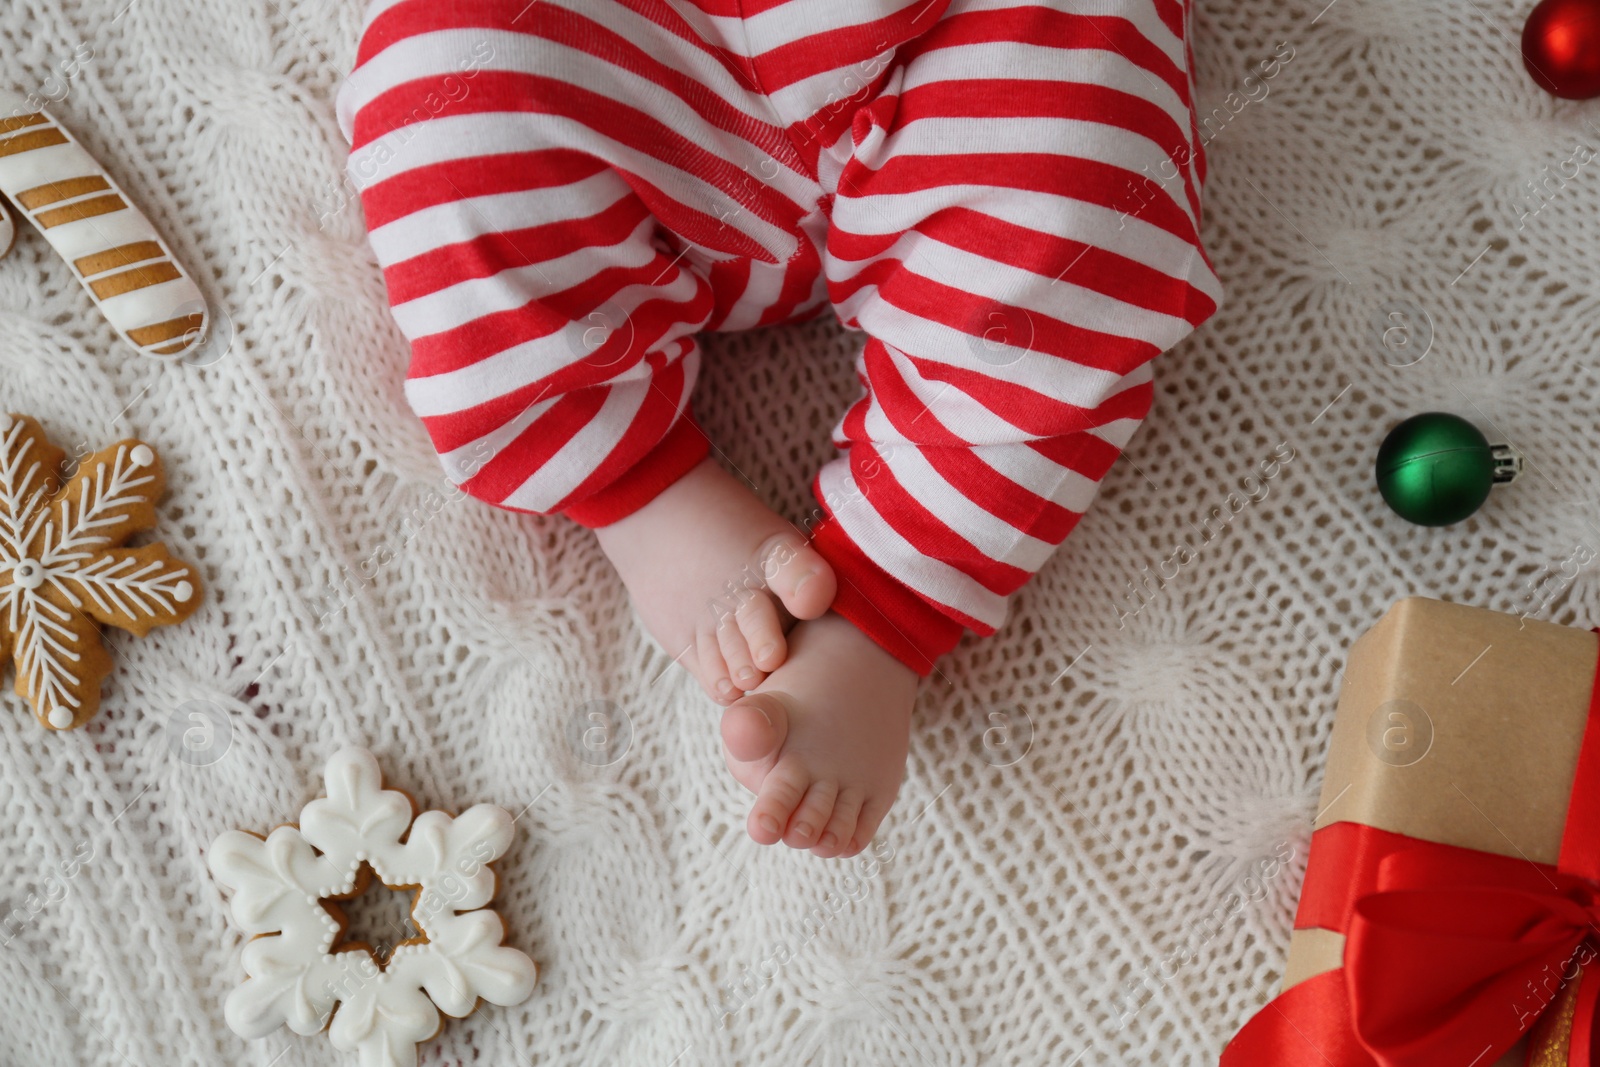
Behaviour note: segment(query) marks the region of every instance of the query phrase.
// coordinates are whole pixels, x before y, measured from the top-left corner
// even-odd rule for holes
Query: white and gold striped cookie
[[[144,354],[167,357],[180,356],[204,342],[207,320],[204,297],[144,214],[134,206],[103,167],[47,112],[14,95],[0,92],[0,193],[41,232],[50,245],[66,261],[118,335]],[[0,228],[0,249],[8,248],[9,217]]]

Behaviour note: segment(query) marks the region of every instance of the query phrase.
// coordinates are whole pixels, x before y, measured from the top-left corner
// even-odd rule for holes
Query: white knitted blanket
[[[868,865],[754,846],[741,830],[749,799],[721,766],[714,709],[647,639],[590,534],[567,522],[502,514],[451,492],[400,391],[405,357],[349,190],[332,100],[358,36],[356,1],[14,0],[0,15],[0,87],[42,95],[164,231],[233,337],[191,366],[126,353],[64,265],[30,229],[0,266],[0,409],[36,414],[65,448],[140,435],[163,453],[172,483],[158,536],[205,571],[207,602],[189,622],[141,640],[111,635],[117,665],[97,721],[73,733],[47,734],[5,683],[0,713],[0,1063],[25,1065],[350,1064],[320,1036],[241,1041],[223,1025],[222,999],[241,980],[240,941],[203,854],[226,828],[271,829],[320,792],[323,762],[343,744],[365,744],[424,808],[496,803],[519,815],[497,902],[516,944],[543,968],[532,999],[453,1023],[422,1051],[424,1064],[1204,1065],[1278,983],[1346,647],[1392,600],[1414,591],[1582,625],[1600,621],[1600,583],[1561,564],[1600,540],[1595,509],[1600,175],[1564,161],[1600,143],[1600,110],[1546,98],[1523,73],[1515,46],[1528,1],[1224,0],[1201,4],[1193,36],[1208,140],[1207,241],[1229,292],[1223,311],[1157,366],[1157,404],[1089,516],[1018,601],[1006,628],[949,656],[921,695],[907,784]],[[789,515],[801,517],[830,424],[852,393],[850,337],[822,325],[713,339],[698,411],[731,460]],[[1369,472],[1380,434],[1405,414],[1452,409],[1526,453],[1530,471],[1466,524],[1434,531],[1409,526],[1384,510]],[[625,724],[597,751],[592,712]],[[212,747],[184,748],[183,732],[208,721]]]

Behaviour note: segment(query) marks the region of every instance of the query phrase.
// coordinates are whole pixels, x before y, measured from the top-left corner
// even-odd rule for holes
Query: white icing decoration
[[[173,588],[173,597],[180,603],[187,603],[193,595],[194,589],[191,583],[187,581],[181,581]]]
[[[225,1019],[241,1037],[261,1037],[282,1025],[304,1035],[325,1027],[335,1048],[358,1052],[363,1067],[415,1067],[418,1043],[437,1032],[441,1014],[461,1018],[481,999],[508,1007],[531,996],[538,968],[523,952],[500,944],[505,931],[499,915],[486,907],[494,892],[494,872],[487,867],[509,848],[514,828],[508,812],[491,805],[477,805],[455,818],[435,810],[415,816],[405,794],[383,789],[377,760],[364,749],[345,749],[330,759],[325,771],[326,795],[305,805],[297,827],[278,827],[264,840],[239,831],[224,833],[212,846],[207,863],[216,879],[233,890],[230,910],[244,932],[255,936],[242,951],[247,980],[226,998]],[[363,857],[386,885],[419,885],[412,915],[423,942],[396,947],[384,969],[367,950],[330,952],[338,927],[320,901],[352,891]]]
[[[147,445],[137,444],[130,453],[130,462],[134,467],[141,468],[150,466],[154,461],[154,453]]]
[[[4,433],[10,430],[14,423],[12,416],[4,412],[0,412],[0,433]]]
[[[47,575],[46,571],[36,560],[25,558],[16,563],[11,575],[11,583],[22,590],[29,591],[37,588],[42,585]]]
[[[51,726],[57,729],[64,729],[71,726],[75,716],[65,708],[57,706],[48,713],[48,721]]]

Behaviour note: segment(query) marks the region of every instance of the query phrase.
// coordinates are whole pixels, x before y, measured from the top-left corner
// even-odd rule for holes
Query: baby
[[[894,800],[904,774],[916,685],[967,630],[990,635],[1005,619],[1007,602],[1074,527],[1152,403],[1151,361],[1213,314],[1222,293],[1198,237],[1203,162],[1192,102],[1188,0],[373,0],[337,111],[394,317],[413,349],[406,391],[454,483],[500,508],[564,516],[593,529],[651,633],[723,707],[721,734],[730,773],[756,796],[746,824],[751,838],[837,858],[864,849]],[[690,407],[703,333],[794,323],[829,311],[863,337],[855,367],[863,390],[832,431],[839,453],[814,479],[823,520],[803,534],[717,464]]]

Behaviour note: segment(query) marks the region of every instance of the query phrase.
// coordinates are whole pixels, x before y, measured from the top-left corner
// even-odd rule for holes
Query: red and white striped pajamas
[[[1198,237],[1203,160],[1193,109],[1185,0],[373,0],[337,113],[353,150],[348,162],[398,324],[413,348],[406,390],[454,481],[498,506],[606,525],[640,508],[706,456],[709,444],[689,411],[702,333],[799,321],[828,309],[865,335],[857,367],[864,391],[833,430],[840,451],[814,482],[825,514],[813,542],[842,578],[834,609],[921,673],[968,628],[988,635],[1005,619],[1007,601],[1071,531],[1152,402],[1150,361],[1212,315],[1222,294]]]

